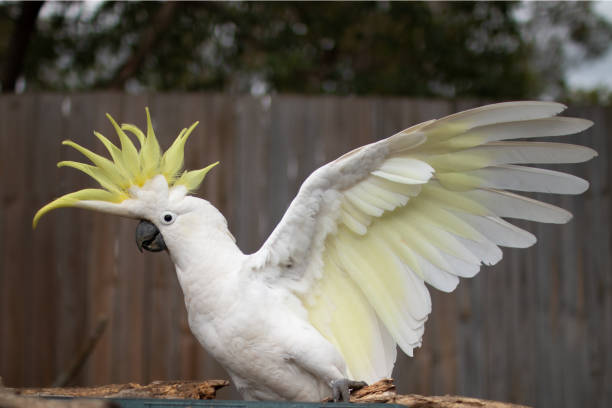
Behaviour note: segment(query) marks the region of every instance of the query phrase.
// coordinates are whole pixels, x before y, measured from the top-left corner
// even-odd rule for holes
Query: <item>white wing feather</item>
[[[502,140],[566,135],[586,130],[592,123],[584,119],[553,117],[566,107],[560,104],[541,102],[512,102],[481,107],[415,126],[384,140],[357,149],[315,171],[304,183],[282,220],[262,248],[249,259],[251,269],[271,283],[286,287],[301,299],[310,322],[343,354],[351,377],[370,382],[390,375],[396,358],[396,344],[409,355],[420,345],[425,323],[431,310],[431,300],[425,283],[445,292],[453,291],[461,277],[471,277],[478,273],[481,264],[494,265],[502,256],[499,246],[528,247],[537,241],[533,235],[505,221],[501,217],[556,223],[568,222],[572,215],[563,209],[503,190],[577,194],[589,188],[586,181],[567,174],[517,165],[529,163],[575,163],[591,159],[597,153],[587,147],[562,144]]]

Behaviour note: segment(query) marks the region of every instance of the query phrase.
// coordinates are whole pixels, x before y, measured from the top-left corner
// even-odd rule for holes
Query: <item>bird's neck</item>
[[[226,220],[217,209],[212,206],[202,211],[194,213],[189,221],[175,238],[166,241],[184,295],[187,308],[195,307],[200,310],[207,310],[211,313],[215,313],[217,307],[223,307],[223,296],[232,296],[231,290],[236,287],[236,281],[246,256],[242,253],[228,229]]]

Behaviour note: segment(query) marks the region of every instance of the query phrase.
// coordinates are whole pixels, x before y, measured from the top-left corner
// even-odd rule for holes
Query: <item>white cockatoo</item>
[[[33,218],[34,227],[44,213],[60,207],[78,207],[139,219],[136,234],[138,248],[153,251],[168,250],[184,294],[190,329],[204,348],[226,369],[244,399],[318,401],[325,398],[347,399],[349,390],[391,375],[396,357],[396,345],[409,356],[420,346],[426,320],[432,308],[428,286],[451,293],[462,278],[476,276],[482,264],[493,265],[503,257],[499,246],[525,248],[537,242],[533,235],[505,221],[504,217],[551,223],[566,223],[572,215],[563,209],[506,191],[580,194],[589,187],[585,180],[560,172],[523,166],[532,163],[582,163],[597,155],[588,147],[557,143],[508,140],[574,134],[592,125],[588,120],[555,116],[566,108],[561,104],[545,102],[508,102],[481,107],[413,126],[388,138],[354,150],[314,171],[305,181],[276,229],[258,251],[247,256],[238,248],[222,214],[206,200],[191,195],[215,163],[196,171],[183,171],[184,144],[195,126],[183,130],[163,155],[155,136],[147,109],[147,134],[131,124],[119,125],[109,116],[120,139],[119,148],[99,133],[95,133],[111,154],[112,161],[69,141],[63,142],[84,154],[92,164],[64,161],[57,165],[78,168],[96,180],[103,189],[87,189],[64,195],[40,209]],[[125,132],[131,132],[141,145],[138,150]]]

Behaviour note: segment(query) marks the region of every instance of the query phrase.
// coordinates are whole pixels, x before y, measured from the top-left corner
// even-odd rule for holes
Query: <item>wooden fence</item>
[[[316,167],[355,147],[389,135],[415,123],[477,105],[477,101],[439,101],[400,99],[276,96],[260,98],[202,94],[129,95],[114,93],[88,94],[36,94],[0,97],[0,377],[10,386],[40,386],[50,384],[69,364],[103,315],[110,319],[107,329],[73,384],[85,385],[175,379],[228,378],[222,369],[202,350],[188,329],[182,295],[167,254],[138,253],[133,238],[136,221],[74,209],[61,209],[45,216],[35,231],[30,228],[34,211],[59,195],[93,184],[86,176],[70,169],[56,169],[57,161],[80,158],[76,152],[59,144],[68,138],[100,152],[104,150],[91,134],[94,129],[112,137],[113,132],[103,113],[109,112],[118,120],[144,126],[144,107],[149,105],[162,146],[167,146],[181,128],[199,119],[200,124],[188,142],[186,165],[195,169],[219,159],[222,163],[209,174],[200,193],[224,212],[243,251],[255,251],[277,223],[304,178]],[[571,210],[576,217],[567,226],[520,223],[539,237],[539,244],[527,250],[505,250],[505,259],[496,267],[484,269],[476,278],[464,280],[454,294],[433,293],[433,313],[428,322],[423,344],[413,359],[400,355],[394,374],[401,391],[428,394],[452,393],[531,404],[540,407],[612,407],[612,277],[610,265],[610,145],[607,138],[612,131],[612,110],[596,107],[569,109],[568,114],[592,119],[597,124],[585,134],[568,139],[596,148],[601,156],[587,164],[570,166],[571,172],[591,180],[591,189],[580,197],[551,197],[547,200]],[[238,396],[231,390],[220,395],[227,398]]]

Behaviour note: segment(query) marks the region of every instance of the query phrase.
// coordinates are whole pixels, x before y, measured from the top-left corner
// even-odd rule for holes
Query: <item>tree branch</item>
[[[108,318],[105,316],[100,317],[97,325],[93,333],[82,347],[77,355],[72,360],[69,367],[57,377],[52,386],[53,387],[62,387],[68,385],[72,379],[76,376],[93,351],[104,332],[107,325]]]

